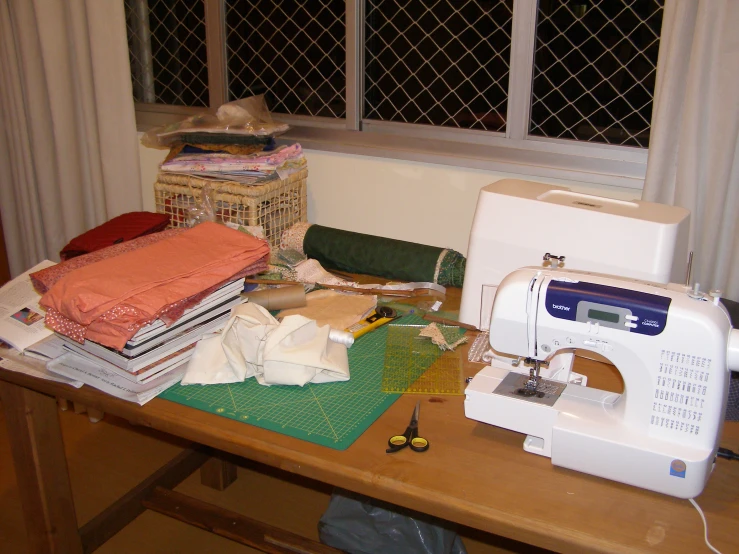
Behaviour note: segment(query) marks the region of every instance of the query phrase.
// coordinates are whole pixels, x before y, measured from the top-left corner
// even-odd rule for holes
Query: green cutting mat
[[[260,386],[253,377],[242,383],[225,385],[176,385],[163,393],[158,397],[339,450],[348,448],[401,394],[381,392],[388,324],[358,338],[349,351],[350,381],[344,382],[298,386]],[[427,323],[418,316],[410,315],[396,320],[396,324],[418,325]]]

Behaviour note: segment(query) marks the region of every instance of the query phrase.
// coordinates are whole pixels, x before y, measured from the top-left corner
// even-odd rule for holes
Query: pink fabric
[[[45,320],[46,325],[60,333],[82,343],[87,339],[120,350],[140,328],[157,319],[162,320],[168,327],[183,315],[185,310],[198,304],[210,294],[225,284],[246,276],[251,275],[267,270],[267,257],[261,260],[218,284],[195,295],[168,305],[158,315],[150,316],[124,303],[119,305],[102,315],[99,319],[87,327],[71,320],[52,308],[47,309]],[[134,318],[138,316],[134,323],[127,326],[121,330],[121,322],[116,316],[122,312]],[[121,331],[127,336],[126,341],[121,344],[120,339]]]
[[[42,298],[40,303],[47,309],[46,322],[51,328],[76,340],[88,339],[120,350],[140,327],[160,317],[172,320],[178,318],[187,307],[194,305],[222,284],[248,274],[253,274],[266,268],[269,247],[266,242],[215,223],[203,223],[182,233],[149,246],[76,269],[58,280]]]
[[[96,262],[138,249],[172,237],[186,231],[186,229],[177,228],[147,235],[104,248],[85,255],[78,256],[37,272],[30,274],[30,278],[35,289],[43,296],[57,281],[72,271]]]

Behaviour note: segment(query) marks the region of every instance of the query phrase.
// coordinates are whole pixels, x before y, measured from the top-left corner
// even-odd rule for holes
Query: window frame
[[[364,50],[364,0],[346,0],[346,119],[340,119],[278,114],[278,118],[292,127],[282,138],[299,142],[308,149],[454,166],[461,168],[509,173],[641,190],[646,173],[648,149],[528,135],[531,102],[538,0],[513,0],[512,37],[506,128],[505,132],[481,131],[362,119]],[[225,34],[225,8],[223,0],[204,0],[210,109],[158,104],[134,103],[139,132],[204,111],[213,112],[228,99]]]

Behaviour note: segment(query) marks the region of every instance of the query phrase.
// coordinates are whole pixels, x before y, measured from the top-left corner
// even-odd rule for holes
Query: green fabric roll
[[[324,268],[378,276],[390,279],[415,282],[433,282],[445,286],[462,286],[466,259],[460,254],[452,250],[330,228],[314,224],[308,228],[303,241],[303,249],[306,255],[319,261]]]
[[[447,249],[442,258],[440,265],[440,269],[436,283],[446,286],[463,287],[466,263],[466,258],[456,251]]]

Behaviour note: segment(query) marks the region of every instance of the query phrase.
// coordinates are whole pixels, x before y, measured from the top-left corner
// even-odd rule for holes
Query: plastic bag
[[[343,490],[337,490],[333,494],[328,508],[319,521],[319,535],[322,543],[343,550],[352,554],[405,554],[412,553],[435,554],[466,554],[466,550],[459,535],[451,528],[449,523],[426,515]]]
[[[186,227],[193,227],[198,224],[208,221],[219,223],[223,223],[216,214],[216,203],[215,196],[216,192],[210,184],[203,186],[199,200],[195,198],[194,205],[189,205],[185,208],[186,214]]]
[[[141,145],[153,148],[168,148],[175,144],[188,141],[194,137],[203,142],[211,143],[216,137],[218,142],[224,141],[226,136],[231,138],[226,143],[242,143],[250,137],[274,137],[287,131],[290,126],[273,120],[264,100],[264,95],[258,95],[226,103],[219,107],[215,115],[207,113],[195,115],[178,122],[154,128],[146,132],[141,139]]]

